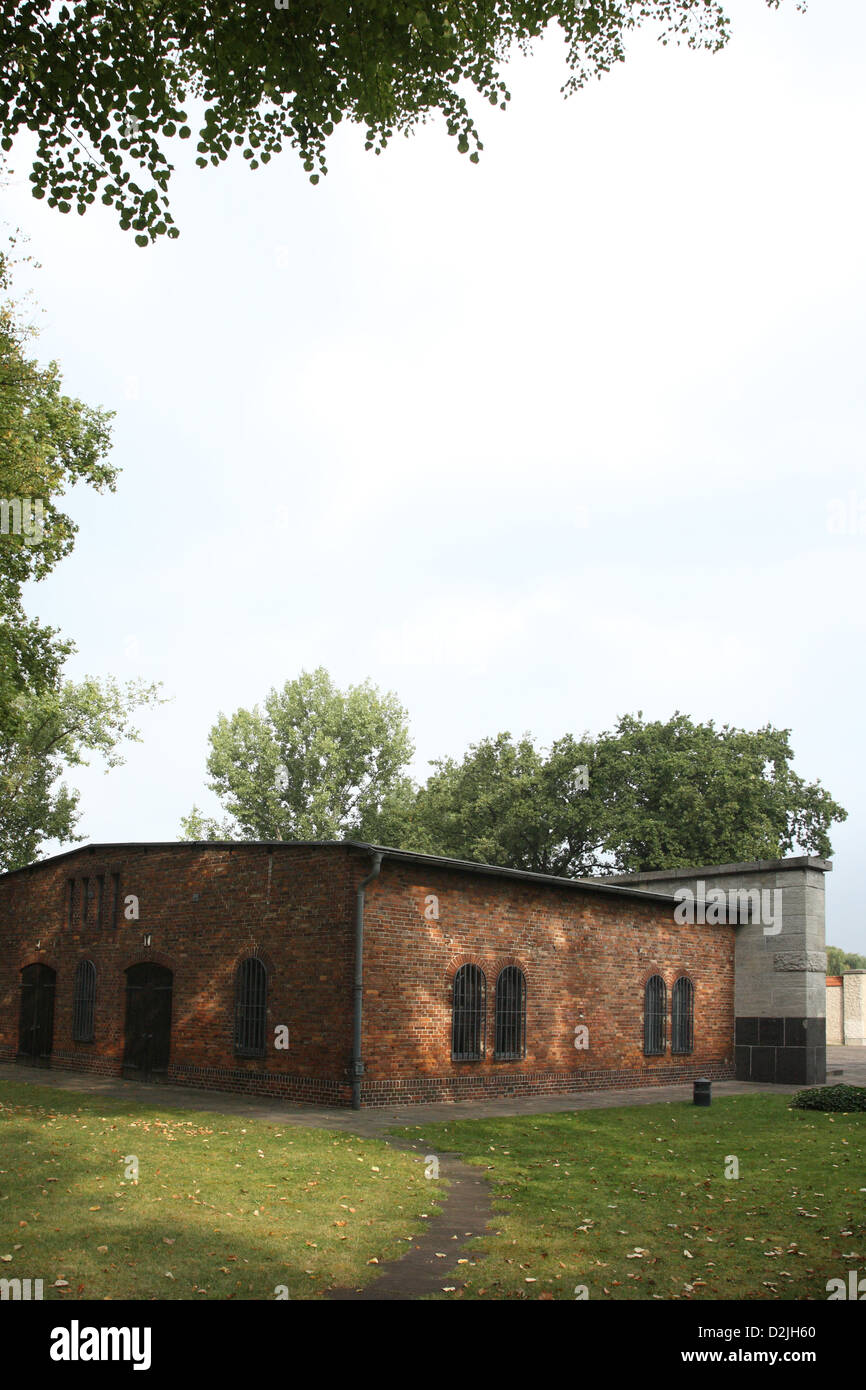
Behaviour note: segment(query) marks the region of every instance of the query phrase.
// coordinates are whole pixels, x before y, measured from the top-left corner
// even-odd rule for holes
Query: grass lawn
[[[489,1235],[475,1243],[487,1256],[477,1264],[453,1267],[442,1282],[456,1289],[439,1297],[498,1299],[575,1299],[577,1286],[585,1286],[588,1299],[674,1299],[827,1300],[826,1281],[857,1269],[866,1274],[866,1114],[832,1115],[789,1109],[789,1096],[754,1095],[716,1100],[706,1110],[682,1103],[411,1127],[399,1132],[422,1137],[429,1152],[457,1151],[468,1161],[486,1168],[494,1185],[496,1217]],[[725,1178],[729,1155],[739,1160],[739,1178]]]
[[[360,1286],[376,1276],[376,1265],[405,1253],[408,1238],[424,1228],[422,1213],[435,1213],[423,1165],[379,1142],[322,1130],[288,1126],[211,1113],[141,1105],[27,1084],[1,1083],[0,1094],[0,1277],[43,1279],[45,1299],[275,1299],[278,1286],[285,1286],[291,1299],[311,1299],[333,1286]],[[127,1158],[138,1160],[138,1181],[126,1176]]]

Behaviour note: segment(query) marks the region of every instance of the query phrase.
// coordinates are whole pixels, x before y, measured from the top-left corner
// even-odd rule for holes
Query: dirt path
[[[384,1273],[371,1284],[361,1289],[339,1288],[328,1291],[326,1298],[336,1300],[369,1301],[418,1299],[450,1287],[460,1287],[461,1277],[446,1277],[460,1259],[467,1259],[466,1271],[470,1270],[479,1256],[464,1249],[468,1241],[484,1234],[491,1216],[491,1188],[481,1169],[465,1164],[456,1154],[436,1154],[439,1164],[439,1178],[447,1180],[448,1187],[431,1195],[442,1207],[441,1214],[430,1218],[424,1231],[415,1239],[405,1255],[384,1265]],[[381,1134],[379,1138],[392,1146],[417,1155],[419,1163],[426,1160],[425,1145]],[[430,1179],[431,1188],[435,1188],[437,1179]]]

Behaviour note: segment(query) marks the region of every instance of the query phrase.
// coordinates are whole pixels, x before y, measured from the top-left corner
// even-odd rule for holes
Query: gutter
[[[361,1078],[365,1070],[361,1054],[362,1042],[363,994],[363,943],[365,887],[380,874],[383,851],[373,851],[372,856],[373,868],[369,875],[361,881],[356,891],[355,936],[355,955],[353,997],[353,1044],[351,1066],[352,1088],[352,1110],[361,1109]]]

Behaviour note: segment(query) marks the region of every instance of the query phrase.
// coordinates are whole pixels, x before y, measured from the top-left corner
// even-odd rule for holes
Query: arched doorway
[[[123,1077],[147,1081],[159,1081],[167,1076],[170,1051],[173,979],[172,970],[154,963],[143,963],[127,968],[125,1046],[123,1068]]]
[[[21,999],[18,1060],[34,1065],[49,1067],[53,1041],[54,1002],[56,979],[56,972],[46,965],[37,963],[25,967],[21,972]]]

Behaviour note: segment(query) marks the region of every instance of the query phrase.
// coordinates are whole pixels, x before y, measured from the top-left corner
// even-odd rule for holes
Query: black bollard
[[[694,1080],[693,1093],[693,1103],[697,1106],[710,1106],[711,1102],[711,1088],[712,1084],[711,1080],[704,1078]]]

